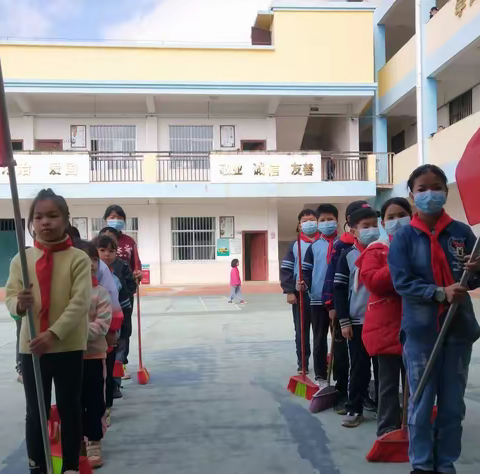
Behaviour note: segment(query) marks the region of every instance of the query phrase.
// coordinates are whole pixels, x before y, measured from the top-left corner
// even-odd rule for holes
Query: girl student
[[[377,436],[379,437],[391,431],[401,428],[401,411],[398,397],[400,374],[404,372],[402,360],[402,349],[399,338],[402,313],[402,306],[401,297],[395,291],[389,269],[387,258],[391,240],[398,230],[409,224],[412,216],[412,209],[410,204],[405,198],[395,197],[386,201],[381,208],[381,222],[388,235],[386,239],[381,238],[369,245],[356,262],[359,272],[359,281],[363,283],[370,293],[365,318],[362,335],[362,339],[368,354],[372,357],[378,356],[379,376],[379,390],[377,420]]]
[[[400,338],[403,348],[403,357],[407,371],[411,394],[415,393],[445,317],[448,306],[455,301],[460,303],[439,356],[422,395],[416,404],[410,398],[408,418],[409,438],[409,456],[414,473],[455,473],[454,465],[461,453],[462,421],[465,415],[464,395],[466,387],[473,342],[480,337],[480,331],[467,290],[458,283],[465,268],[471,273],[469,288],[479,287],[480,259],[476,258],[472,263],[466,263],[466,259],[472,250],[476,239],[469,226],[454,220],[443,210],[448,194],[447,178],[441,169],[433,165],[423,165],[412,172],[408,181],[408,189],[418,211],[414,216],[410,225],[402,227],[396,234],[391,244],[388,259],[391,274],[395,289],[402,298],[403,313]],[[432,426],[431,415],[436,397],[438,413]]]
[[[46,465],[34,377],[32,354],[39,355],[47,415],[50,411],[52,379],[55,383],[56,401],[61,422],[61,438],[63,458],[63,472],[71,474],[79,472],[79,459],[82,433],[81,422],[81,406],[83,355],[87,345],[87,325],[92,289],[90,260],[85,253],[72,247],[72,241],[65,232],[68,225],[69,211],[64,198],[47,189],[40,191],[32,203],[28,217],[28,227],[34,239],[34,247],[26,251],[32,288],[23,288],[20,260],[18,255],[12,260],[6,290],[6,303],[11,315],[24,317],[28,309],[32,308],[37,337],[30,341],[27,319],[23,318],[20,337],[20,354],[26,401],[26,440],[30,473],[46,473]]]
[[[230,283],[231,292],[230,293],[230,297],[228,302],[232,304],[236,296],[242,305],[246,303],[246,302],[243,298],[241,291],[241,280],[239,271],[238,266],[239,268],[239,260],[234,258],[231,262]]]
[[[104,217],[108,227],[115,230],[117,243],[118,247],[117,252],[117,256],[128,264],[138,284],[142,277],[142,267],[138,252],[137,244],[133,238],[123,232],[126,225],[126,214],[122,207],[118,205],[111,205],[105,210]],[[129,347],[129,341],[132,331],[131,313],[130,318],[126,317],[122,327],[121,336],[126,342],[125,350],[123,354],[123,363],[125,367],[128,363]],[[124,366],[125,371],[123,379],[129,379],[130,377]],[[131,300],[131,306],[134,307],[134,298],[132,295]]]

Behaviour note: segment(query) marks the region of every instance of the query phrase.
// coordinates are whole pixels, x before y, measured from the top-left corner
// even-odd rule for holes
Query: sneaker
[[[25,383],[23,381],[23,376],[22,374],[18,374],[17,378],[17,382],[21,384]]]
[[[248,303],[244,300],[242,300],[241,299],[240,304],[244,305]]]
[[[375,402],[369,397],[368,397],[364,400],[363,405],[365,410],[371,412],[376,412],[377,410],[377,406]]]
[[[112,409],[111,407],[106,409],[105,420],[107,427],[110,427],[111,425],[111,417]]]
[[[130,380],[131,378],[131,377],[127,370],[127,366],[125,365],[123,366],[124,372],[124,376],[123,374],[122,380]]]
[[[121,399],[123,397],[122,393],[120,389],[120,387],[116,386],[114,389],[113,395],[113,399]]]
[[[345,418],[343,419],[342,424],[343,427],[352,428],[358,427],[363,421],[364,419],[363,415],[358,413],[353,413],[351,412],[346,414]]]
[[[230,304],[233,304],[233,301],[232,300],[228,300],[229,305]]]
[[[101,442],[90,441],[87,446],[87,455],[90,466],[95,469],[103,466],[104,462],[102,456],[101,446]]]
[[[326,380],[321,377],[316,377],[314,383],[321,389],[322,389],[328,386],[328,384],[327,380]]]
[[[347,399],[345,396],[341,396],[338,400],[337,404],[335,406],[335,412],[339,415],[344,416],[347,414],[347,410],[345,407],[346,401],[347,403]]]
[[[302,366],[300,365],[298,365],[297,368],[297,372],[299,375],[303,374]],[[309,368],[307,367],[305,371],[306,374],[310,373],[309,372]]]

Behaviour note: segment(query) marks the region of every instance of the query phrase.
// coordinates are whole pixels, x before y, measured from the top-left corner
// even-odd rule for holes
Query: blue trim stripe
[[[270,10],[274,12],[277,11],[371,11],[375,11],[376,7],[372,5],[353,2],[354,3],[344,2],[337,2],[333,3],[326,3],[321,5],[313,6],[272,6]]]
[[[377,87],[377,83],[281,83],[239,83],[229,82],[225,83],[189,82],[105,81],[29,80],[10,79],[5,81],[6,92],[62,92],[91,93],[96,91],[103,93],[129,93],[198,94],[211,93],[220,94],[263,95],[308,95],[343,96],[373,96]]]

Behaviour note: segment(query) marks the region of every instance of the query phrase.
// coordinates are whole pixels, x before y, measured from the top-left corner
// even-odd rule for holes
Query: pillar
[[[386,153],[388,149],[387,120],[385,116],[380,115],[380,102],[377,89],[375,92],[372,109],[374,118],[372,122],[373,128],[373,151],[377,153]],[[374,37],[374,51],[375,73],[375,81],[378,85],[378,74],[380,69],[384,66],[386,61],[385,42],[385,26],[380,24],[375,26]]]
[[[23,142],[24,150],[34,150],[35,146],[34,120],[34,116],[22,116],[23,124]]]

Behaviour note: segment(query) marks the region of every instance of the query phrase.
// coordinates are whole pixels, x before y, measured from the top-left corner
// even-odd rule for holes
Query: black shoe
[[[121,399],[123,396],[121,391],[119,387],[117,386],[116,386],[113,393],[113,399]]]
[[[377,410],[377,406],[375,402],[369,397],[364,400],[363,405],[365,410],[371,412],[376,412]]]
[[[300,365],[298,365],[297,369],[297,373],[301,375],[302,374],[303,374],[302,366]],[[309,373],[309,369],[307,366],[305,372],[307,374]]]

